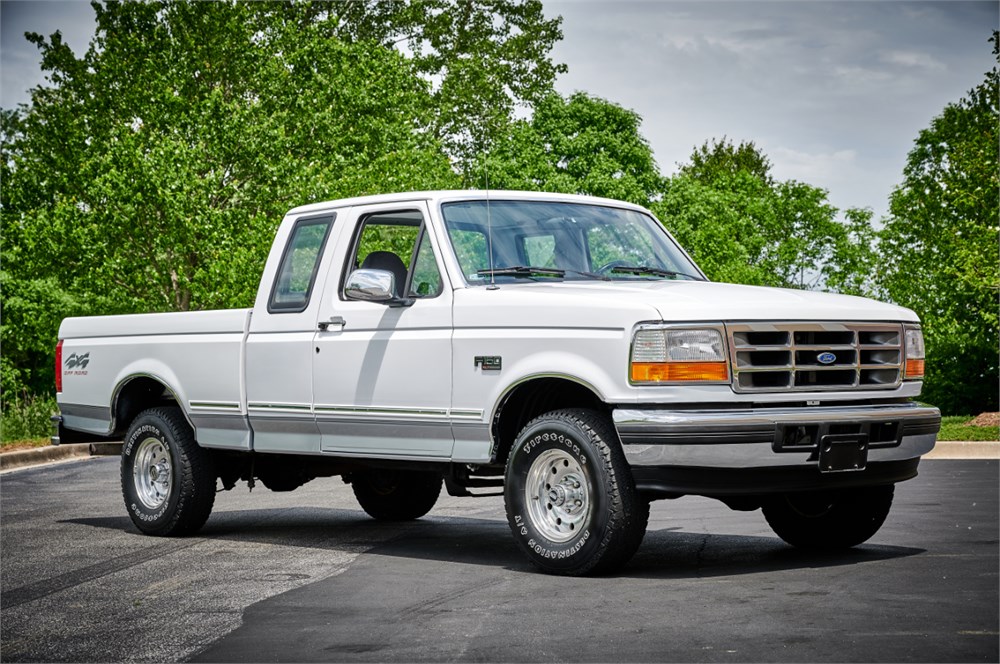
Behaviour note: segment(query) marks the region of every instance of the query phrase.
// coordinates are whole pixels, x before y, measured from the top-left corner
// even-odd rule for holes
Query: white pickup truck
[[[240,480],[289,491],[317,477],[343,475],[365,511],[379,520],[415,519],[430,511],[444,486],[451,495],[474,496],[502,489],[511,532],[529,559],[544,571],[562,574],[604,573],[627,562],[639,546],[647,524],[649,501],[692,495],[713,497],[738,510],[760,509],[779,537],[796,547],[852,547],[874,536],[889,512],[895,483],[915,477],[920,457],[933,448],[941,420],[937,409],[917,405],[925,363],[919,318],[907,309],[856,297],[710,282],[649,211],[639,206],[593,197],[516,192],[444,191],[364,197],[309,205],[289,210],[278,230],[252,309],[64,319],[57,349],[58,434],[53,443],[84,437],[124,438],[120,473],[126,509],[140,531],[154,535],[181,535],[198,530],[210,516],[217,488],[230,489]]]

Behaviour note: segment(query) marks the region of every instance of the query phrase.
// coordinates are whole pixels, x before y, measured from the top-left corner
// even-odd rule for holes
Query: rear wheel
[[[626,563],[633,555],[641,542],[648,520],[649,504],[637,494],[631,474],[613,428],[605,416],[594,410],[556,410],[532,421],[519,434],[508,459],[504,495],[509,525],[519,546],[535,565],[549,573],[575,575],[609,572]]]
[[[351,484],[357,500],[366,513],[378,520],[397,521],[413,520],[422,517],[432,509],[440,494],[443,478],[436,472],[375,469],[354,473],[351,478]]]
[[[216,477],[211,454],[196,443],[192,430],[178,408],[161,407],[145,410],[133,421],[126,434],[121,457],[121,482],[124,501],[131,520],[142,533],[161,536],[182,535],[196,532],[209,517],[215,500]]]
[[[890,510],[894,492],[894,485],[887,485],[832,491],[793,493],[778,495],[768,500],[763,507],[763,513],[768,523],[777,535],[787,543],[800,548],[827,550],[849,548],[865,542],[875,534],[883,524]]]

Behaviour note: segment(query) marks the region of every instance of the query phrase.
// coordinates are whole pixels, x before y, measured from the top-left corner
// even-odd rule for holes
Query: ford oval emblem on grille
[[[835,354],[831,352],[822,352],[817,357],[817,361],[822,364],[827,365],[834,363],[837,359]]]

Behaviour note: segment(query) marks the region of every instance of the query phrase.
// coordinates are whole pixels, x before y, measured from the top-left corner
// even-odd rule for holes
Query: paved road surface
[[[6,661],[542,661],[998,661],[998,461],[924,461],[919,478],[900,485],[890,520],[870,544],[840,555],[805,554],[788,548],[772,535],[759,513],[736,513],[713,501],[692,498],[654,503],[649,531],[635,560],[616,577],[569,580],[537,574],[520,556],[507,530],[500,499],[443,499],[427,518],[401,527],[371,522],[355,505],[350,489],[337,479],[317,480],[294,493],[276,494],[260,487],[248,496],[245,487],[219,495],[214,514],[197,537],[171,540],[142,537],[130,524],[119,497],[117,459],[93,459],[0,475],[0,658]]]

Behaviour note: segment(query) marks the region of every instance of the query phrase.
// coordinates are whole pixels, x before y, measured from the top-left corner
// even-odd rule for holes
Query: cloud
[[[40,68],[41,54],[38,48],[25,39],[24,32],[36,32],[48,38],[53,32],[60,31],[64,41],[78,56],[85,52],[94,33],[96,22],[94,11],[88,3],[72,0],[52,0],[41,2],[2,0],[0,4],[0,64],[3,74],[0,84],[0,105],[7,109],[30,101],[29,89],[45,82],[45,75]]]
[[[853,149],[845,149],[828,152],[807,152],[785,147],[771,148],[768,153],[772,160],[774,173],[778,179],[792,179],[806,182],[829,188],[829,184],[823,185],[839,178],[846,171],[855,171],[859,153]]]
[[[850,85],[862,85],[881,84],[894,78],[889,72],[862,66],[835,66],[833,70],[834,75]]]
[[[943,71],[947,70],[947,65],[924,52],[920,52],[899,50],[893,50],[881,53],[881,60],[886,63],[908,67],[917,68],[932,71]]]

